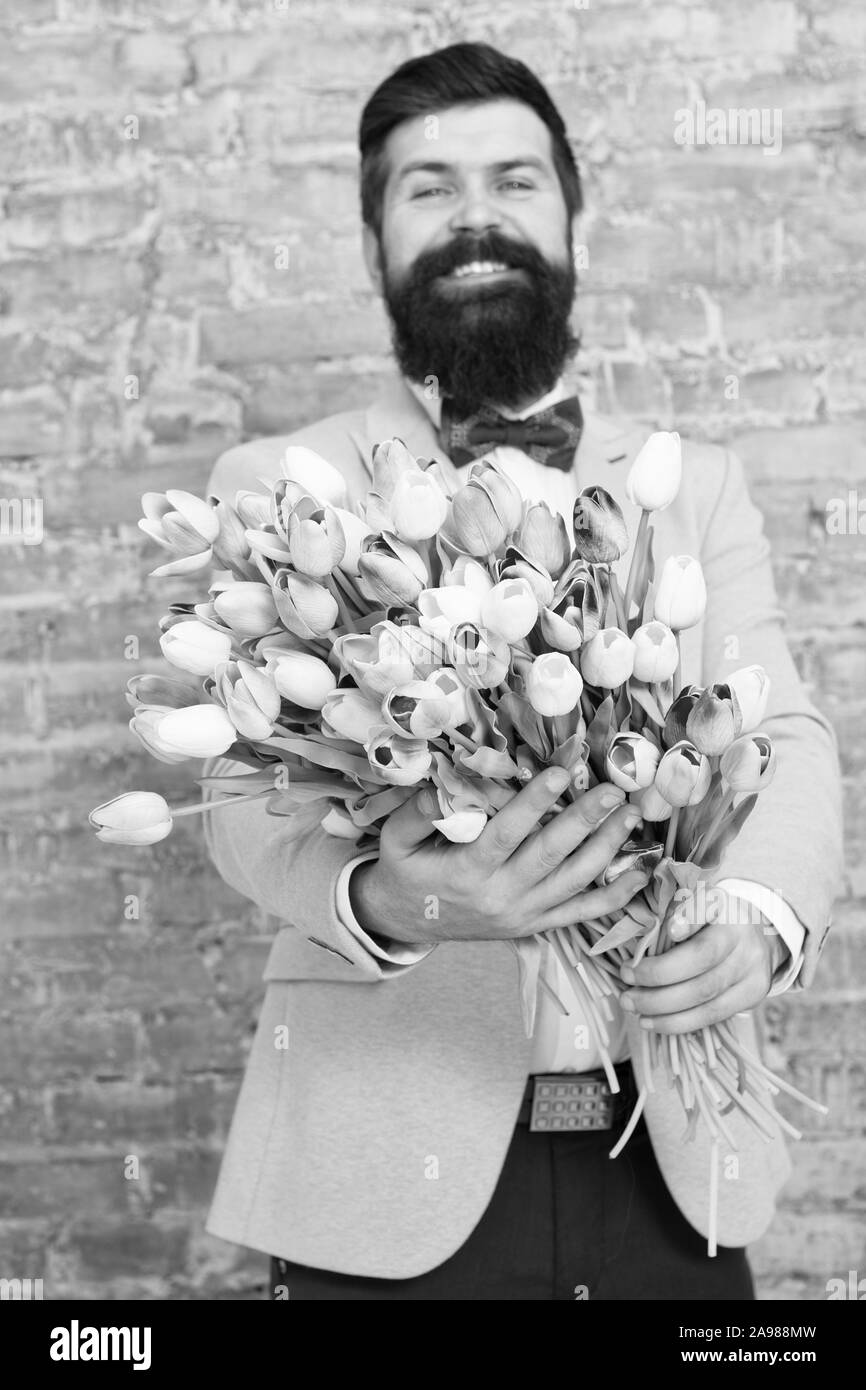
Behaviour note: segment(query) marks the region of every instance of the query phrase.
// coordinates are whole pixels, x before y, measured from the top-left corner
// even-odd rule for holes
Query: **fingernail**
[[[654,1024],[654,1020],[650,1018],[644,1017],[639,1020],[640,1027],[649,1030],[653,1028]]]
[[[620,972],[621,978],[627,985],[634,985],[636,976],[632,967],[624,964]]]
[[[636,809],[631,809],[626,812],[623,818],[625,826],[630,829],[634,827],[642,818],[640,811]]]
[[[608,809],[615,807],[623,802],[624,798],[624,792],[615,788],[611,788],[604,791],[599,798],[602,806]]]
[[[628,1012],[633,1013],[635,1012],[635,1005],[630,995],[628,994],[623,994],[620,998],[620,1002],[623,1009]]]
[[[568,771],[560,767],[556,767],[549,770],[546,776],[546,786],[551,792],[560,793],[568,786],[570,779],[570,775]]]

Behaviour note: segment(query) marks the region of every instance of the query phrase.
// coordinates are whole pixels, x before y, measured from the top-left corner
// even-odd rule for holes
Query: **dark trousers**
[[[715,1258],[706,1255],[706,1242],[679,1213],[658,1168],[643,1120],[615,1161],[607,1156],[622,1126],[611,1131],[548,1135],[517,1126],[491,1203],[462,1247],[441,1265],[416,1277],[400,1280],[352,1276],[275,1259],[271,1261],[271,1297],[294,1300],[421,1300],[556,1301],[582,1299],[614,1301],[640,1300],[703,1301],[753,1300],[755,1296],[745,1250],[720,1247]]]

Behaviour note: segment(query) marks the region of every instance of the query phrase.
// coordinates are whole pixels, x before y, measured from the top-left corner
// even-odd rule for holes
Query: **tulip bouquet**
[[[652,875],[624,913],[516,942],[526,1031],[532,1032],[539,989],[553,993],[541,966],[553,951],[590,1026],[614,1092],[619,1086],[607,1049],[622,965],[670,948],[670,913],[715,868],[773,774],[776,754],[760,727],[770,689],[765,671],[753,665],[706,689],[680,683],[680,633],[702,619],[707,595],[699,563],[689,556],[672,556],[655,579],[650,515],[672,503],[682,478],[678,435],[652,434],[630,469],[626,493],[642,511],[624,593],[613,567],[629,548],[624,516],[614,499],[598,485],[580,493],[570,522],[543,503],[525,501],[491,455],[459,474],[448,463],[415,459],[397,438],[378,445],[372,458],[372,489],[356,509],[349,508],[342,476],[306,448],[287,448],[279,481],[224,502],[179,491],[144,495],[142,529],[170,555],[156,575],[192,576],[217,567],[219,573],[199,602],[173,603],[161,623],[160,648],[182,679],[142,674],[129,683],[133,730],[151,754],[165,762],[224,755],[251,770],[238,776],[204,778],[212,799],[173,810],[155,793],[122,795],[91,813],[101,840],[150,845],[166,836],[176,817],[262,797],[273,814],[292,814],[301,803],[320,801],[325,832],[373,845],[385,818],[427,781],[435,788],[441,813],[433,824],[449,841],[469,843],[530,778],[550,763],[568,769],[571,781],[550,816],[602,780],[618,784],[641,811],[642,825],[605,870],[606,883],[637,865]],[[681,1096],[689,1136],[703,1119],[714,1139],[736,1147],[724,1117],[736,1105],[763,1135],[777,1122],[768,1100],[787,1085],[742,1048],[729,1024],[681,1037],[642,1034],[645,1088],[661,1063]],[[617,1152],[634,1128],[647,1096],[643,1088]]]

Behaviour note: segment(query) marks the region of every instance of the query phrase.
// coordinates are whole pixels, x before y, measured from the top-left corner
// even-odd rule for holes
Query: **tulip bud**
[[[321,820],[320,825],[322,830],[335,837],[355,841],[361,838],[363,831],[361,827],[355,825],[350,816],[344,811],[336,807],[331,807]]]
[[[212,547],[221,527],[213,507],[208,503],[187,492],[180,490],[171,490],[164,494],[148,492],[142,498],[142,505],[145,515],[138,523],[140,529],[164,549],[175,555],[176,559],[160,567],[152,573],[159,576],[195,573],[205,568],[211,563],[213,552]]]
[[[365,745],[372,729],[382,727],[382,715],[380,706],[369,699],[360,691],[349,688],[335,690],[326,696],[322,706],[322,718],[323,732],[330,732],[340,738],[360,744]]]
[[[749,734],[738,739],[725,750],[720,761],[720,772],[732,791],[750,793],[762,790],[767,787],[775,774],[776,764],[775,748],[768,736],[761,734]]]
[[[486,567],[468,555],[459,554],[448,571],[443,571],[442,582],[444,587],[464,586],[481,598],[492,589],[494,581]]]
[[[340,472],[316,452],[303,446],[289,446],[284,451],[281,468],[282,477],[294,482],[318,501],[333,506],[344,506],[346,501],[346,483]]]
[[[500,582],[507,579],[523,579],[528,583],[534,594],[539,608],[547,606],[554,602],[555,588],[553,581],[548,573],[520,555],[513,547],[508,547],[504,561],[498,566]]]
[[[389,606],[415,604],[421,591],[430,579],[422,557],[409,545],[390,533],[382,535],[367,536],[359,562],[359,572],[377,599]]]
[[[402,539],[409,542],[421,541],[436,535],[444,523],[448,513],[448,499],[436,482],[425,473],[407,471],[398,478],[390,502],[390,512],[394,532]]]
[[[742,716],[742,733],[747,734],[753,732],[763,720],[766,712],[771,686],[770,680],[764,668],[759,665],[754,665],[737,670],[727,677],[726,683],[738,702]]]
[[[662,796],[654,784],[629,795],[630,802],[639,810],[644,821],[655,823],[663,822],[669,819],[672,813],[672,807]]]
[[[276,688],[281,696],[304,709],[321,709],[328,696],[336,687],[336,677],[325,661],[308,652],[265,652]]]
[[[660,844],[641,846],[631,845],[627,842],[614,856],[603,873],[601,881],[603,885],[608,886],[626,873],[634,870],[651,873],[664,856],[664,846]],[[669,817],[671,807],[666,807]]]
[[[574,503],[573,522],[576,553],[587,563],[596,564],[611,563],[620,558],[628,548],[628,534],[622,512],[615,500],[605,489],[598,485],[583,490]]]
[[[618,628],[604,628],[580,648],[580,666],[585,682],[597,688],[614,689],[628,680],[633,670],[634,650],[628,636]]]
[[[567,715],[578,705],[583,687],[583,681],[579,672],[566,655],[556,652],[549,652],[536,657],[529,668],[525,680],[526,696],[533,709],[541,715],[552,717]]]
[[[387,724],[399,733],[425,740],[439,737],[449,721],[450,708],[448,699],[431,683],[416,680],[395,688],[386,696],[382,706],[382,712]]]
[[[627,477],[625,487],[626,495],[633,504],[647,511],[657,511],[668,507],[679,491],[682,475],[681,443],[679,433],[661,431],[651,434],[634,459]]]
[[[454,493],[451,504],[450,530],[454,535],[460,548],[474,556],[485,556],[498,551],[521,520],[523,507],[521,495],[509,478],[500,469],[481,459],[470,466],[467,483]]]
[[[452,843],[473,843],[486,827],[488,816],[483,810],[463,810],[432,821],[433,826],[437,829]]]
[[[471,720],[467,697],[467,687],[460,682],[453,668],[444,665],[431,673],[427,678],[426,683],[437,690],[448,702],[448,716],[443,726],[445,729],[458,728]]]
[[[167,660],[177,667],[200,676],[211,675],[217,664],[229,660],[232,644],[231,634],[219,631],[196,619],[180,621],[167,629],[160,639],[160,647]]]
[[[344,535],[345,547],[344,553],[337,567],[347,575],[358,576],[358,564],[364,542],[370,533],[370,528],[366,521],[344,508],[333,508]]]
[[[490,689],[504,682],[508,674],[511,653],[507,641],[492,631],[472,622],[463,622],[453,629],[449,643],[449,658],[464,684],[479,689]]]
[[[300,504],[289,512],[287,530],[288,547],[292,563],[299,572],[315,579],[323,579],[339,564],[345,554],[346,542],[336,511],[330,507],[313,510]]]
[[[654,781],[661,754],[659,749],[648,739],[639,734],[628,732],[615,734],[609,743],[605,758],[605,768],[609,781],[628,792],[635,792],[651,786]]]
[[[212,691],[224,706],[234,726],[241,737],[256,741],[265,741],[274,731],[274,724],[280,713],[280,697],[270,674],[247,662],[227,662],[216,669]],[[211,683],[205,683],[209,693]]]
[[[409,786],[421,781],[428,773],[432,760],[432,754],[426,741],[422,739],[408,738],[380,725],[377,731],[372,731],[365,745],[370,764],[387,783],[394,785]]]
[[[199,704],[164,712],[143,710],[130,721],[130,726],[139,736],[151,752],[165,761],[178,761],[190,758],[206,758],[222,755],[236,742],[236,731],[225,711],[216,704]]]
[[[273,594],[279,616],[283,624],[291,633],[306,638],[326,636],[336,625],[339,615],[338,605],[332,593],[312,578],[286,569],[278,569],[273,577]]]
[[[654,785],[657,790],[671,806],[681,807],[698,804],[705,796],[710,784],[712,773],[709,759],[687,740],[683,740],[676,744],[663,755],[657,768]]]
[[[518,551],[530,561],[544,570],[554,579],[559,577],[571,559],[571,548],[564,518],[542,501],[529,506],[516,533],[515,544]]]
[[[706,608],[707,596],[703,572],[698,561],[687,555],[669,557],[665,563],[655,594],[653,603],[654,617],[665,624],[675,632],[692,627],[702,619]]]
[[[455,626],[463,622],[479,623],[481,619],[482,603],[482,594],[462,584],[450,584],[436,588],[420,590],[417,600],[420,615],[419,622],[423,630],[444,643],[448,640]]]
[[[674,675],[679,657],[678,643],[675,634],[664,623],[654,620],[639,627],[633,634],[631,639],[634,650],[634,678],[648,684],[665,682]]]
[[[136,791],[119,796],[93,810],[89,817],[90,824],[96,829],[97,838],[103,842],[133,845],[149,845],[164,839],[172,830],[172,818],[170,808],[162,796],[147,791]]]
[[[565,609],[563,615],[547,607],[541,609],[539,617],[540,632],[545,644],[557,651],[569,653],[577,650],[581,647],[583,640],[580,627],[573,619],[578,616],[578,610],[569,605]]]
[[[401,438],[395,437],[376,445],[372,455],[373,489],[386,502],[390,501],[399,479],[408,472],[419,471],[417,461]]]
[[[239,581],[222,590],[213,600],[214,610],[226,624],[243,637],[260,637],[278,627],[279,621],[276,607],[269,584],[250,581]]]
[[[693,743],[698,750],[708,756],[720,755],[741,732],[742,718],[738,703],[726,684],[715,684],[705,689],[688,715],[686,725],[686,738]]]
[[[481,598],[481,622],[510,643],[518,641],[530,632],[538,617],[538,602],[530,585],[526,579],[506,579],[494,585],[492,589]]]
[[[663,740],[666,747],[671,747],[679,741],[686,739],[686,733],[688,717],[703,693],[703,687],[690,684],[682,689],[673,701],[667,712],[663,729]]]

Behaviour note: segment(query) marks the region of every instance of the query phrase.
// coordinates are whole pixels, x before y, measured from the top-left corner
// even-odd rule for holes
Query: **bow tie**
[[[582,431],[583,419],[578,398],[574,396],[559,401],[526,419],[510,420],[489,406],[483,406],[469,415],[461,416],[456,413],[452,401],[447,397],[443,399],[439,441],[455,467],[467,464],[498,446],[515,447],[537,461],[565,472],[570,471]]]

